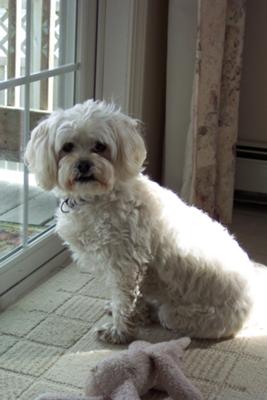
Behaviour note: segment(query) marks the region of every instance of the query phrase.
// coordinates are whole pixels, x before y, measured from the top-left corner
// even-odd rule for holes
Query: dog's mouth
[[[75,182],[81,183],[85,183],[92,182],[96,181],[96,179],[94,175],[92,174],[93,175],[81,176],[77,176],[79,177],[75,178]]]

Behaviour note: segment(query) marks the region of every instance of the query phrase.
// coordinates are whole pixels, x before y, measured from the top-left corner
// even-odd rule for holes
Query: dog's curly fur
[[[74,259],[83,266],[93,265],[106,278],[113,291],[112,304],[113,323],[100,328],[98,332],[100,339],[114,343],[128,342],[134,337],[138,321],[147,319],[152,304],[162,326],[176,331],[182,335],[201,338],[213,338],[228,337],[237,333],[248,316],[252,305],[250,286],[252,272],[252,264],[247,255],[224,227],[196,208],[187,205],[172,192],[160,186],[141,173],[146,155],[144,142],[139,132],[137,121],[125,115],[113,105],[90,100],[68,110],[55,112],[34,129],[26,151],[25,158],[30,170],[35,173],[37,181],[46,190],[57,189],[60,197],[69,199],[64,205],[68,210],[58,211],[57,231],[73,252]]]

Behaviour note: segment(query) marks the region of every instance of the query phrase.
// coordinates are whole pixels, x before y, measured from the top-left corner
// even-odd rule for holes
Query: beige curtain
[[[235,167],[235,147],[237,139],[239,98],[245,18],[245,0],[198,0],[198,24],[196,64],[192,102],[191,122],[187,138],[187,144],[182,197],[189,202],[194,204],[225,224],[230,224],[232,216],[233,198]]]

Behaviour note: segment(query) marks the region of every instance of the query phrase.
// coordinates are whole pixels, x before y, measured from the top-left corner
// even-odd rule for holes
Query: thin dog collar
[[[62,213],[69,213],[71,209],[72,210],[79,208],[79,207],[87,202],[86,200],[81,198],[78,200],[76,200],[72,198],[67,198],[63,200],[60,205],[60,209]]]

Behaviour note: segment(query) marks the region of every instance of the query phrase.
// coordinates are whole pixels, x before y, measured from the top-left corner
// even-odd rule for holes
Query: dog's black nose
[[[77,164],[77,168],[80,173],[83,174],[84,174],[88,173],[92,165],[88,160],[80,160]]]

